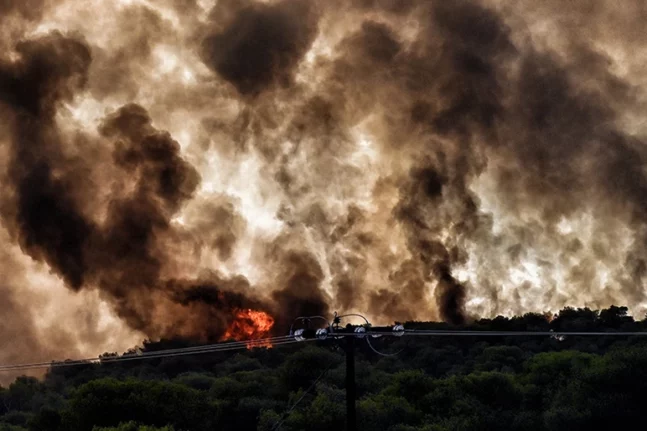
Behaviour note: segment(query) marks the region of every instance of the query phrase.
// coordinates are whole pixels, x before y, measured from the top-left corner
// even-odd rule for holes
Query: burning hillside
[[[256,342],[255,340],[263,339],[268,337],[274,324],[274,319],[265,312],[248,309],[236,310],[235,314],[235,318],[225,332],[222,338],[224,340],[240,340],[245,341],[249,339],[248,348],[257,347],[272,347],[271,342],[263,340]]]

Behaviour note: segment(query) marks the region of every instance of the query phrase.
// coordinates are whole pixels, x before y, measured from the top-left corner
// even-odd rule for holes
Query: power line
[[[590,332],[582,331],[507,331],[494,331],[462,330],[405,330],[403,335],[426,336],[598,336],[647,336],[647,331],[634,331],[612,332],[594,331]],[[392,335],[390,336],[399,335],[388,331],[369,331],[362,335]]]
[[[372,351],[381,356],[388,357],[392,357],[397,356],[400,352],[401,354],[402,350],[392,353],[384,353],[379,351],[371,344],[370,339],[372,337],[370,337],[366,339],[368,345],[371,349]]]
[[[165,358],[179,356],[192,355],[204,353],[214,353],[239,350],[247,350],[247,346],[243,345],[241,346],[227,346],[220,348],[205,349],[198,351],[184,351],[170,352],[163,354],[152,354],[131,355],[116,357],[96,357],[77,360],[58,362],[47,362],[28,364],[23,364],[0,366],[0,372],[5,371],[13,371],[48,368],[54,368],[94,364],[107,364],[111,363],[146,359]],[[272,347],[298,343],[297,341],[289,340],[272,343]]]
[[[281,418],[272,429],[272,431],[277,431],[289,416],[296,407],[303,399],[316,385],[330,369],[335,362],[331,362],[322,372],[306,391],[302,394],[300,398],[294,403],[292,407],[285,412],[284,413]]]
[[[507,336],[518,337],[539,336],[562,337],[573,336],[590,337],[647,336],[647,331],[623,331],[611,332],[593,331],[589,332],[583,331],[501,331],[457,330],[416,330],[412,329],[394,330],[384,330],[388,327],[365,328],[360,326],[364,330],[360,331],[347,332],[340,329],[324,329],[310,333],[297,331],[293,335],[279,336],[253,340],[216,343],[208,345],[134,353],[129,353],[119,356],[101,356],[72,360],[0,365],[0,371],[15,371],[47,368],[66,367],[96,363],[104,364],[127,361],[190,355],[204,353],[212,353],[247,349],[251,347],[268,345],[277,346],[287,345],[303,341],[323,340],[329,337],[336,338],[352,337],[361,338],[377,337],[384,336],[431,336],[440,337],[445,336],[486,337]],[[377,351],[369,342],[370,347],[378,354],[383,354]]]
[[[379,352],[371,343],[371,338],[390,337],[401,337],[405,335],[435,337],[453,336],[472,337],[518,337],[547,336],[562,340],[567,336],[603,337],[647,336],[647,331],[612,331],[608,332],[594,331],[587,332],[583,331],[500,331],[456,330],[425,330],[405,329],[403,325],[397,323],[392,326],[372,326],[365,316],[357,314],[338,315],[335,311],[332,323],[320,316],[304,317],[297,318],[291,327],[290,333],[297,341],[320,340],[332,340],[339,341],[344,340],[343,346],[346,353],[346,430],[351,431],[356,431],[356,400],[355,377],[355,342],[359,339],[365,339],[369,347],[377,354],[384,356],[394,356],[399,353],[390,354]],[[350,317],[361,317],[366,324],[358,325],[349,324],[342,326],[342,319]],[[324,319],[328,327],[316,329],[310,327],[311,319]],[[294,330],[295,323],[305,324],[304,328]]]
[[[33,369],[52,368],[87,365],[95,363],[104,364],[136,360],[172,357],[205,353],[213,353],[240,350],[246,350],[250,347],[260,347],[271,344],[272,347],[298,343],[299,341],[292,339],[288,336],[281,336],[262,339],[243,341],[217,343],[208,345],[156,351],[144,352],[113,357],[109,356],[102,356],[74,360],[56,361],[32,363],[4,365],[0,365],[0,372],[5,371],[17,371]]]

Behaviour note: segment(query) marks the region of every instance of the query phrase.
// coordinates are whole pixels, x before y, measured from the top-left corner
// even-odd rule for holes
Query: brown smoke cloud
[[[639,1],[618,9],[609,1],[564,4],[560,2],[424,1],[163,1],[78,2],[59,0],[0,4],[4,53],[0,60],[1,221],[9,255],[5,264],[22,274],[41,271],[43,279],[68,286],[71,297],[96,294],[89,303],[134,337],[190,337],[200,340],[218,340],[241,308],[259,309],[275,316],[277,334],[285,330],[296,315],[329,314],[332,310],[364,312],[375,320],[442,319],[459,325],[473,316],[554,309],[567,305],[602,307],[621,302],[638,313],[645,309],[647,191],[645,133],[639,114],[645,99],[642,19],[647,12]],[[50,346],[22,310],[39,309],[16,280],[3,285],[11,328],[24,327],[33,346]],[[75,349],[80,344],[73,337],[59,344]]]
[[[210,14],[213,18],[213,32],[203,40],[201,48],[203,61],[226,81],[231,83],[241,95],[254,96],[274,86],[289,87],[294,79],[294,70],[310,47],[317,32],[317,22],[314,10],[316,3],[299,0],[288,0],[274,3],[264,3],[228,1],[219,1]]]

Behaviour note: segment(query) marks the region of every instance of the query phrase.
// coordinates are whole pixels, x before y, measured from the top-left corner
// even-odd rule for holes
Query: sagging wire
[[[279,420],[272,429],[271,431],[275,431],[279,430],[283,423],[288,419],[290,414],[305,397],[316,385],[325,375],[331,368],[335,364],[332,361],[322,372],[317,378],[310,386],[292,406],[292,407],[285,411]]]
[[[364,316],[353,314],[339,316],[335,313],[335,321],[333,325],[321,316],[301,317],[297,319],[308,323],[312,319],[323,319],[327,324],[328,328],[321,328],[316,330],[313,338],[306,338],[302,329],[294,330],[292,325],[290,335],[273,337],[263,339],[217,343],[208,345],[146,352],[137,351],[114,357],[108,356],[101,356],[83,359],[20,364],[0,365],[0,372],[75,366],[79,365],[100,364],[144,359],[161,358],[204,353],[212,353],[246,349],[250,347],[262,347],[268,344],[275,346],[287,345],[304,341],[324,340],[330,337],[338,339],[351,336],[359,338],[366,338],[368,346],[376,353],[383,356],[394,356],[401,352],[390,354],[379,352],[370,342],[370,337],[377,338],[384,335],[401,337],[405,335],[422,336],[465,336],[469,337],[518,336],[548,336],[562,342],[567,336],[647,336],[647,332],[639,331],[607,332],[567,332],[545,331],[501,331],[447,330],[405,330],[402,325],[396,324],[391,331],[370,331],[370,323],[367,324],[369,331],[364,327],[357,327],[353,333],[342,333],[337,331],[342,317],[356,316],[361,317],[368,322]]]
[[[367,337],[366,339],[368,346],[377,354],[386,357],[393,357],[398,355],[399,354],[405,350],[403,349],[402,349],[394,353],[385,353],[381,352],[374,348],[370,341],[370,338]]]
[[[238,350],[247,350],[249,346],[254,347],[262,347],[270,343],[272,347],[298,343],[298,341],[293,339],[289,336],[279,336],[262,339],[232,342],[218,343],[207,345],[147,352],[129,353],[119,356],[102,356],[73,360],[43,362],[22,364],[0,365],[0,372],[5,371],[16,371],[34,369],[66,367],[79,365],[102,364],[145,359],[162,358],[188,355],[204,353],[213,353]]]
[[[600,331],[591,332],[549,331],[495,331],[455,330],[405,330],[403,335],[426,336],[517,336],[547,336],[551,337],[584,336],[647,336],[647,331],[602,332]],[[394,335],[392,332],[380,331],[378,332],[370,332],[370,334],[383,335]]]
[[[369,338],[378,338],[384,336],[392,336],[401,337],[405,335],[422,336],[438,336],[489,337],[502,337],[511,336],[515,337],[532,336],[547,336],[559,341],[564,341],[567,337],[576,336],[594,336],[598,337],[607,336],[647,336],[647,331],[629,331],[607,332],[598,331],[586,332],[580,331],[576,332],[548,331],[506,331],[452,330],[425,330],[405,329],[403,325],[397,322],[389,332],[382,329],[376,331],[365,316],[353,313],[339,316],[335,311],[332,323],[328,329],[322,328],[317,330],[314,334],[303,329],[293,331],[292,328],[290,333],[296,340],[304,341],[312,337],[322,341],[330,337],[336,339],[347,337],[366,338],[368,346],[376,353],[383,356],[394,356],[403,351],[392,354],[380,353],[371,343]],[[361,317],[366,323],[362,325],[349,325],[344,329],[341,324],[344,317]],[[308,317],[300,317],[299,319],[307,321]]]

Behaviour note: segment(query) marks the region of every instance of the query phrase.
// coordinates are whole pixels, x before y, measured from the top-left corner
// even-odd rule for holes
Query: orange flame
[[[549,311],[547,311],[543,313],[544,316],[549,323],[557,317],[557,315]]]
[[[251,349],[255,347],[264,347],[271,348],[272,344],[267,341],[257,341],[268,336],[274,324],[274,319],[268,314],[264,312],[250,309],[240,309],[235,311],[235,320],[229,326],[222,338],[222,340],[232,339],[240,341],[246,340],[250,340],[247,344],[247,348]]]

